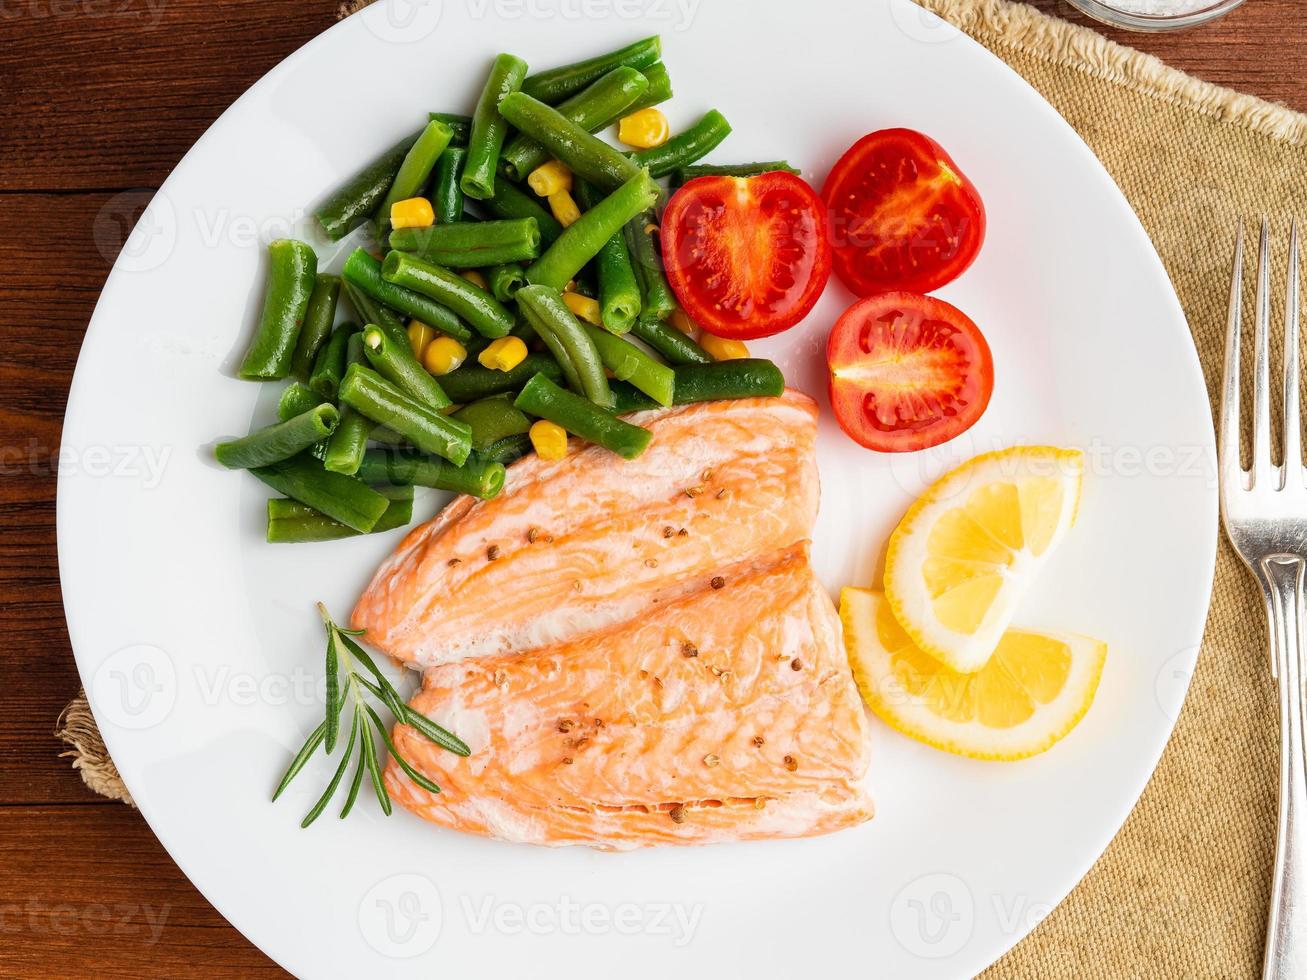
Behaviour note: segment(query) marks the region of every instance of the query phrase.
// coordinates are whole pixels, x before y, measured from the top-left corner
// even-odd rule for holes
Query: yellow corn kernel
[[[537,420],[530,428],[529,437],[538,456],[542,459],[549,461],[561,460],[567,455],[568,445],[568,434],[562,427],[548,420]]]
[[[547,199],[554,217],[566,228],[580,218],[580,212],[579,208],[569,192],[564,190],[551,194]]]
[[[742,341],[718,337],[705,332],[699,342],[704,351],[717,361],[745,358],[749,357],[749,351],[747,347]]]
[[[667,118],[659,109],[650,107],[643,109],[622,118],[619,123],[618,139],[622,142],[633,147],[643,149],[659,146],[667,141],[670,135],[670,128]]]
[[[441,376],[451,373],[463,364],[467,356],[467,350],[462,344],[453,338],[441,335],[434,338],[427,346],[422,356],[422,364],[431,375]]]
[[[434,328],[418,320],[414,319],[409,321],[407,332],[413,354],[419,361],[435,336]]]
[[[575,316],[587,322],[600,327],[602,322],[599,303],[594,299],[575,292],[564,292],[563,301]]]
[[[517,366],[524,360],[528,353],[526,345],[520,338],[510,336],[494,340],[479,354],[478,361],[482,366],[493,370],[508,371]]]
[[[391,205],[390,214],[392,228],[417,228],[428,227],[434,224],[434,212],[431,204],[426,198],[417,197],[398,201]]]
[[[464,279],[484,290],[488,290],[488,284],[483,274],[478,269],[466,269],[459,273]]]
[[[699,335],[699,328],[682,309],[676,308],[668,317],[668,321],[674,328],[693,339]]]
[[[538,196],[546,198],[561,191],[571,191],[573,186],[573,175],[570,169],[559,160],[553,159],[533,170],[527,177],[528,187]]]

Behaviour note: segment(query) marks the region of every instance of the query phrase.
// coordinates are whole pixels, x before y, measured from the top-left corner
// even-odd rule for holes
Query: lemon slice
[[[874,712],[894,728],[911,737],[948,752],[979,759],[1016,760],[1043,752],[1071,731],[1088,710],[1097,689],[1107,651],[1106,645],[1089,637],[1011,629],[1003,634],[990,661],[977,673],[957,673],[921,651],[901,627],[882,593],[846,587],[841,594],[840,612],[849,659],[861,694]]]
[[[1047,447],[1018,447],[976,457],[938,480],[914,503],[891,536],[886,556],[885,595],[900,623],[918,647],[959,672],[976,671],[985,665],[1035,576],[1075,520],[1083,470],[1083,453]]]

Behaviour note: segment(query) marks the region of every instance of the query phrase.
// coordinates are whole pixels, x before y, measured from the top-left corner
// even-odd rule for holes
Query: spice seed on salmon
[[[727,582],[723,576],[714,576],[710,583],[712,589],[717,590],[723,589]]]

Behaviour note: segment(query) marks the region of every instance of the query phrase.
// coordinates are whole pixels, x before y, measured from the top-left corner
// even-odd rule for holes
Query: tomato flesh
[[[942,300],[908,292],[895,292],[861,299],[842,315],[831,332],[827,347],[830,401],[840,425],[849,436],[866,448],[884,452],[916,451],[944,443],[969,429],[984,413],[993,389],[993,364],[990,349],[979,329],[964,313]]]
[[[857,141],[835,164],[822,191],[829,211],[835,273],[853,292],[863,296],[894,289],[929,292],[956,278],[972,263],[983,242],[986,224],[984,207],[977,190],[938,143],[923,134],[903,128],[874,132]]]
[[[662,221],[662,247],[668,278],[680,304],[692,320],[708,332],[726,338],[748,339],[773,335],[798,323],[812,309],[830,276],[831,253],[825,232],[825,210],[820,198],[800,177],[782,171],[753,177],[705,176],[689,181],[674,194]]]

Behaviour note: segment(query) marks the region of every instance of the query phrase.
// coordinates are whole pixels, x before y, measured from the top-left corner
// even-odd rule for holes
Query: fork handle
[[[1264,980],[1307,980],[1307,822],[1307,758],[1304,754],[1303,680],[1301,659],[1304,598],[1304,573],[1307,563],[1299,556],[1274,555],[1262,560],[1258,572],[1266,597],[1272,658],[1278,673],[1281,731],[1281,759],[1276,857],[1263,972]]]

